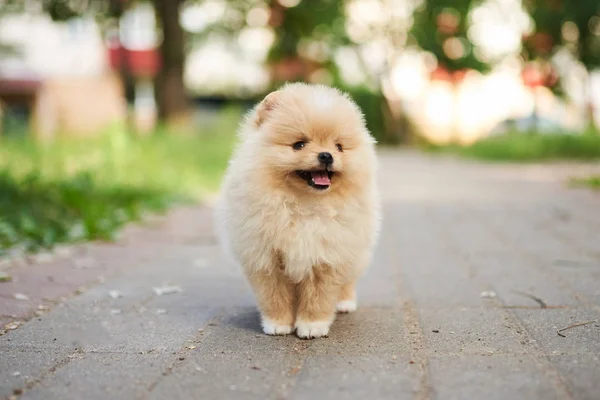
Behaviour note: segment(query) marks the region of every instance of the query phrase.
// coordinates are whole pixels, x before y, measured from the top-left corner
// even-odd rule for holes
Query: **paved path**
[[[209,211],[199,208],[179,210],[145,228],[131,228],[118,245],[91,245],[60,254],[54,260],[8,268],[15,281],[0,284],[0,312],[3,323],[15,328],[14,320],[28,321],[0,337],[0,397],[28,399],[372,399],[599,399],[600,384],[600,194],[565,187],[560,180],[579,171],[570,166],[496,166],[432,158],[412,153],[383,153],[381,179],[385,194],[385,227],[373,265],[359,286],[360,309],[354,314],[339,316],[328,338],[310,341],[261,335],[253,299],[239,271],[223,262],[214,240]],[[158,296],[152,288],[176,285],[183,291]],[[599,321],[567,330],[560,337],[556,330],[595,319]],[[28,296],[28,300],[13,299],[16,292]]]

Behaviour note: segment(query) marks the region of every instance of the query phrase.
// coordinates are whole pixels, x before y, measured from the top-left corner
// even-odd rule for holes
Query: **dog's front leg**
[[[258,306],[261,313],[261,320],[264,333],[270,335],[284,335],[289,334],[294,331],[295,309],[295,285],[283,273],[282,268],[278,265],[275,265],[267,270],[260,270],[249,273],[248,277],[258,302]]]
[[[331,325],[335,317],[336,307],[336,303],[339,297],[341,287],[340,276],[328,266],[320,266],[314,268],[312,274],[298,284],[297,288],[298,302],[298,307],[295,325],[297,335],[301,338],[309,339],[327,336]]]

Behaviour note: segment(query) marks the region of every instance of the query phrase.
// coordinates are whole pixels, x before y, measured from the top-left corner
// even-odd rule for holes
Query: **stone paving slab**
[[[306,341],[293,337],[268,337],[262,334],[252,295],[240,271],[223,258],[215,239],[211,210],[203,207],[182,208],[142,225],[130,226],[116,244],[89,244],[33,262],[2,264],[15,280],[0,284],[0,321],[4,324],[20,321],[24,323],[0,336],[0,397],[15,399],[365,399],[454,399],[477,398],[504,399],[596,399],[600,388],[600,256],[600,193],[565,187],[568,177],[600,170],[599,166],[555,165],[488,165],[418,154],[382,151],[381,183],[384,190],[384,221],[381,239],[370,269],[358,285],[359,311],[338,317],[328,338]],[[598,322],[568,329],[561,338],[556,330],[593,319]],[[154,288],[177,287],[172,294],[157,295]],[[30,300],[15,299],[17,293],[26,294]]]
[[[580,308],[574,309],[528,310],[513,310],[529,332],[546,354],[553,355],[571,355],[600,354],[600,315],[598,311]],[[597,322],[574,328],[561,332],[567,337],[562,337],[557,334],[558,330],[574,324],[593,320]]]
[[[445,400],[452,399],[458,400],[467,399],[492,399],[496,400],[515,399],[560,399],[549,380],[539,370],[535,362],[519,356],[474,356],[470,357],[456,356],[431,358],[431,370],[433,391],[432,398]]]
[[[317,392],[319,399],[363,399],[367,398],[380,399],[412,399],[417,392],[416,376],[414,364],[410,364],[406,357],[388,357],[371,355],[363,356],[351,356],[343,354],[335,358],[323,356],[308,356],[303,365],[303,369],[298,378],[291,399],[314,399]]]
[[[36,384],[32,389],[25,392],[20,399],[45,399],[49,400],[78,399],[100,400],[109,398],[132,399],[144,397],[147,390],[147,382],[162,376],[164,365],[170,363],[170,358],[162,354],[97,353],[73,354],[73,360]]]
[[[600,357],[597,353],[595,354],[581,355],[551,356],[550,361],[560,372],[565,379],[571,393],[576,394],[576,399],[587,400],[593,400],[598,398],[598,376],[600,376]]]

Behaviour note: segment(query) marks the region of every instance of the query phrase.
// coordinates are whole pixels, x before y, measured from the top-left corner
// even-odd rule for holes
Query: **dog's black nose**
[[[318,161],[324,164],[332,164],[334,160],[332,154],[328,152],[322,152],[318,154]]]

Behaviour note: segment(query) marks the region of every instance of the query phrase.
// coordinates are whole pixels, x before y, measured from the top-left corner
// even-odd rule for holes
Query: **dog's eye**
[[[337,147],[338,151],[342,152],[343,150],[343,148],[341,144],[336,144],[336,149]]]
[[[306,142],[302,141],[295,142],[292,146],[294,150],[300,150],[305,147]]]

